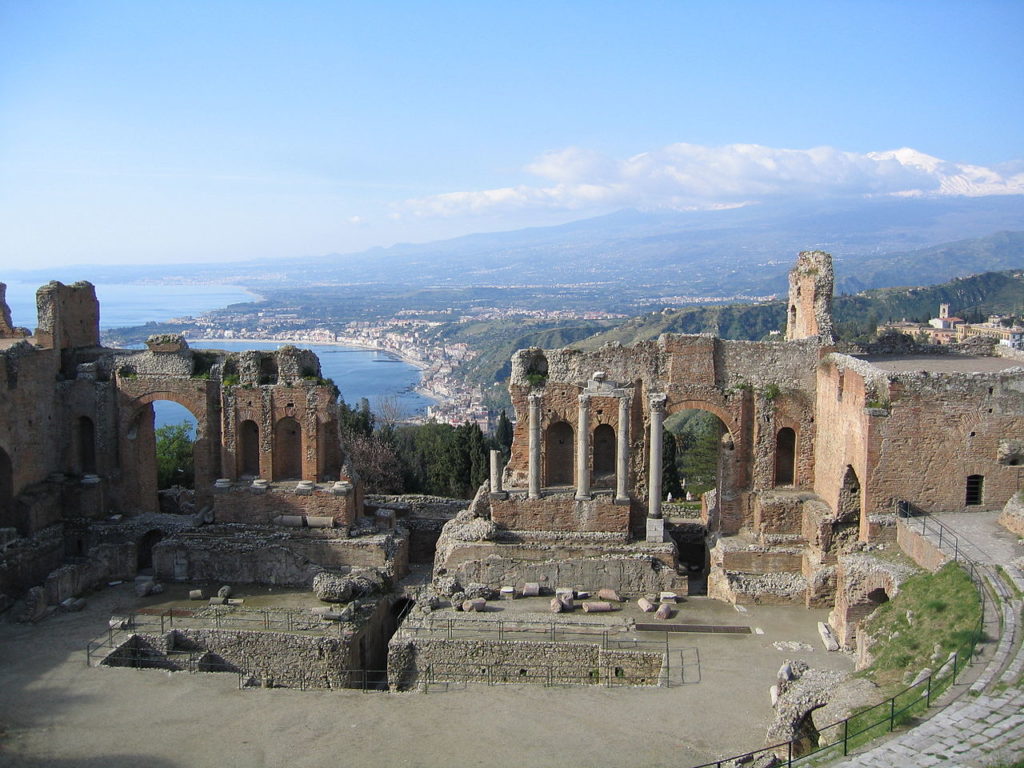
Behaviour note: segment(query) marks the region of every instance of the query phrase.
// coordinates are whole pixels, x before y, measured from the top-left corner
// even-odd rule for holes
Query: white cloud
[[[773,148],[746,143],[715,147],[678,143],[621,160],[590,150],[572,147],[544,154],[524,169],[548,183],[483,190],[461,191],[408,200],[398,206],[403,212],[425,217],[443,217],[480,214],[499,214],[527,210],[579,210],[630,206],[644,208],[725,208],[768,198],[824,196],[1024,194],[1024,175],[1003,176],[993,169],[947,162],[909,149],[863,154],[822,147],[803,150]]]

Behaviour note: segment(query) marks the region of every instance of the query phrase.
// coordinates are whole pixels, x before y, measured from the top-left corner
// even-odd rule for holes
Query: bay
[[[239,286],[216,284],[101,283],[94,286],[100,303],[100,330],[129,326],[141,325],[147,322],[163,322],[177,317],[194,316],[235,303],[258,301],[260,297]],[[11,310],[13,323],[34,330],[37,324],[36,293],[41,284],[18,281],[5,282],[7,286],[7,303]]]
[[[323,377],[334,379],[348,405],[357,406],[362,398],[366,398],[373,409],[378,409],[383,400],[396,407],[402,419],[421,416],[433,401],[413,390],[422,379],[419,369],[386,353],[371,350],[335,345],[299,343],[295,346],[313,350],[320,358]],[[215,284],[130,284],[102,283],[95,286],[100,305],[100,329],[142,325],[151,321],[160,322],[189,315],[194,316],[235,303],[254,301],[260,298],[239,286]],[[35,297],[39,284],[11,280],[7,285],[7,299],[14,325],[34,329],[37,323]],[[191,347],[240,351],[248,349],[274,350],[288,342],[275,341],[219,340],[190,342]],[[157,401],[154,405],[157,426],[195,421],[183,407],[166,401]]]

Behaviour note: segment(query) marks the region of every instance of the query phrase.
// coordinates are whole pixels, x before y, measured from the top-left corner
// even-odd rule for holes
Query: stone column
[[[529,407],[529,453],[528,476],[528,496],[532,499],[540,498],[540,479],[541,427],[541,402],[542,398],[539,393],[530,393],[528,397]]]
[[[650,422],[648,496],[648,509],[647,542],[664,542],[664,524],[661,507],[662,479],[663,423],[666,395],[658,393],[650,395]]]
[[[577,461],[577,489],[575,499],[580,500],[590,499],[590,472],[589,461],[590,445],[589,414],[590,394],[582,393],[578,397]]]
[[[491,494],[502,494],[503,490],[500,463],[500,451],[491,449],[490,454],[490,488]]]
[[[627,491],[629,451],[629,428],[628,397],[624,395],[619,398],[616,465],[616,488],[615,501],[619,503],[628,503],[629,499]]]

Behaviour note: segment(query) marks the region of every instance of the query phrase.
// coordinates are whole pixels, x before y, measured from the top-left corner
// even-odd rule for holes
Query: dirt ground
[[[12,610],[0,618],[0,766],[195,768],[241,766],[489,766],[689,766],[762,745],[771,713],[768,690],[784,660],[801,657],[813,666],[850,670],[852,658],[823,651],[815,628],[826,612],[783,607],[749,607],[746,613],[702,597],[687,600],[683,622],[748,624],[754,631],[746,635],[687,635],[672,642],[700,659],[699,670],[687,670],[687,684],[667,688],[545,688],[541,686],[475,686],[399,694],[351,691],[239,690],[237,676],[87,667],[84,644],[102,633],[114,607],[135,604],[128,584],[90,595],[85,612],[53,615],[35,626],[12,623]],[[806,644],[778,649],[773,642]]]

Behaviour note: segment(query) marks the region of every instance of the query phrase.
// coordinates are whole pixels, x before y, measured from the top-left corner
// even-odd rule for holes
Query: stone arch
[[[298,421],[292,417],[287,416],[278,420],[274,427],[273,468],[273,480],[294,480],[301,479],[303,474],[302,447],[302,428]]]
[[[7,527],[16,527],[14,503],[13,474],[13,468],[11,460],[7,452],[0,446],[0,528]]]
[[[593,431],[593,473],[595,485],[606,486],[614,483],[616,467],[616,431],[610,424],[599,424]]]
[[[261,474],[260,461],[260,442],[259,427],[256,422],[250,419],[246,419],[240,423],[238,430],[238,458],[239,462],[238,471],[241,476],[248,476],[257,477]]]
[[[193,445],[194,485],[197,505],[208,503],[210,490],[219,467],[219,433],[212,429],[205,390],[194,391],[195,383],[189,380],[189,385],[181,391],[163,388],[145,391],[146,381],[123,382],[119,447],[120,461],[124,476],[122,503],[130,510],[158,512],[155,422],[153,402],[168,401],[183,407],[196,421],[196,432]],[[211,439],[210,431],[215,432]]]
[[[796,484],[796,446],[797,438],[795,430],[790,427],[782,427],[776,434],[774,486],[790,486]]]
[[[666,418],[685,410],[698,410],[715,416],[721,430],[718,439],[713,495],[719,528],[724,533],[736,533],[742,520],[740,501],[741,492],[746,486],[748,471],[744,462],[749,454],[741,440],[743,434],[728,407],[709,399],[689,397],[672,400],[666,410]],[[694,490],[688,481],[684,491]],[[702,493],[698,487],[696,495]],[[713,513],[708,509],[709,518]],[[682,448],[677,448],[681,455]]]
[[[76,429],[76,469],[82,474],[95,474],[97,470],[96,456],[95,427],[92,419],[87,416],[82,416],[77,420]]]
[[[561,419],[549,425],[545,431],[544,444],[544,485],[548,487],[572,485],[574,481],[575,471],[575,453],[574,430],[571,424]]]

